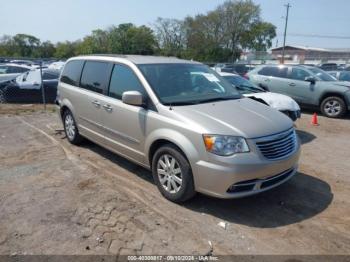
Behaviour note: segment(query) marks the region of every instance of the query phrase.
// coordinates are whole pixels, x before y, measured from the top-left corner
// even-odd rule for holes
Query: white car
[[[54,62],[49,65],[48,66],[49,69],[58,70],[62,70],[63,66],[64,68],[65,62],[61,61],[56,61],[58,62]]]
[[[15,78],[21,74],[25,72],[29,71],[33,68],[29,66],[16,64],[9,63],[7,64],[0,64],[0,82],[10,80]]]
[[[257,86],[251,82],[244,78],[238,75],[229,73],[217,72],[237,88],[240,93],[246,97],[249,97],[263,103],[267,104],[267,105],[280,111],[288,116],[294,121],[301,117],[300,109],[299,105],[293,99],[288,96],[281,94],[269,92]]]

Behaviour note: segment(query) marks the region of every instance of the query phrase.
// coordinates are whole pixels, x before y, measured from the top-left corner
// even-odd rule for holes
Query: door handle
[[[293,87],[297,85],[294,83],[289,83],[289,86],[293,86]]]
[[[111,112],[113,109],[110,105],[106,104],[107,105],[103,105],[104,109],[109,112]]]
[[[263,81],[267,82],[270,82],[270,79],[266,79]]]
[[[93,104],[97,107],[100,107],[100,102],[96,100],[92,101],[92,103]]]

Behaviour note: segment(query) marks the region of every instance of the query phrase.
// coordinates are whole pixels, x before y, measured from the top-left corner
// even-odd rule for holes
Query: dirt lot
[[[80,147],[71,146],[64,137],[58,118],[50,107],[50,112],[40,112],[40,107],[0,106],[0,254],[205,254],[210,251],[209,240],[213,246],[213,254],[350,254],[350,119],[336,120],[319,117],[320,126],[316,127],[309,125],[311,114],[304,114],[297,124],[298,133],[303,143],[302,157],[299,173],[287,183],[271,191],[250,198],[231,200],[218,200],[198,194],[193,201],[182,205],[173,204],[161,197],[148,171],[125,160],[90,142],[86,142]],[[227,222],[226,229],[218,226],[218,222]]]

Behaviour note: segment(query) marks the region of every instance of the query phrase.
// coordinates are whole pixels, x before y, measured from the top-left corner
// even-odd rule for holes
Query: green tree
[[[39,39],[33,36],[25,34],[16,34],[13,38],[13,45],[14,51],[13,56],[24,57],[33,57],[34,54],[36,50],[40,47],[40,43],[41,43]]]
[[[160,53],[167,56],[181,56],[186,46],[186,33],[184,21],[173,19],[161,18],[159,17],[156,21],[154,25],[156,37],[158,42],[158,46],[160,49]]]
[[[13,56],[14,52],[14,48],[13,39],[11,36],[7,35],[3,35],[0,39],[0,56],[6,57],[10,57]]]
[[[271,48],[272,44],[272,39],[276,37],[276,28],[273,24],[266,22],[258,22],[252,26],[251,30],[246,32],[245,33],[242,38],[242,45],[247,48],[257,51],[265,51],[270,48]]]
[[[68,41],[64,42],[60,42],[56,44],[56,50],[54,54],[54,57],[62,59],[63,58],[67,58],[77,55],[75,54],[79,54],[76,52],[77,46],[78,44],[79,46],[79,42],[71,42]]]
[[[108,47],[108,51],[112,53],[123,54],[142,54],[144,55],[149,54],[153,54],[157,43],[154,35],[152,30],[148,27],[144,26],[137,27],[130,23],[125,24],[121,24],[117,27],[111,27],[108,31],[108,37],[109,41]]]

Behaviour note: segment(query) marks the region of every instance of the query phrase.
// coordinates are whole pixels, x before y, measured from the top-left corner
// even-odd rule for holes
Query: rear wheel
[[[152,162],[152,171],[154,180],[159,190],[165,198],[173,202],[183,202],[193,197],[195,194],[193,178],[191,168],[189,163],[180,150],[175,146],[169,144],[163,146],[158,149],[154,155]]]
[[[339,118],[343,116],[346,112],[346,104],[342,98],[335,96],[331,96],[324,99],[321,104],[321,109],[320,107],[322,114],[323,114],[328,117],[333,118]]]
[[[65,110],[63,114],[63,123],[66,136],[69,142],[75,145],[77,145],[81,143],[83,139],[84,138],[80,135],[75,121],[73,115],[70,110]]]

